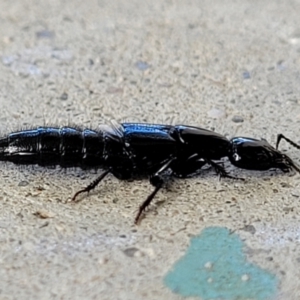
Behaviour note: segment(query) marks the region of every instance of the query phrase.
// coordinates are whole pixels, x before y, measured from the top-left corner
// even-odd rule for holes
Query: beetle
[[[230,140],[219,133],[199,127],[183,125],[172,125],[141,123],[114,123],[110,125],[101,125],[96,129],[83,129],[79,127],[41,127],[13,132],[0,139],[0,160],[12,162],[18,164],[37,164],[41,166],[52,166],[59,165],[64,168],[73,167],[79,167],[83,169],[104,169],[103,173],[87,186],[75,193],[71,201],[75,201],[79,194],[93,190],[107,175],[111,174],[121,180],[126,180],[139,177],[149,177],[150,183],[154,188],[152,192],[141,205],[135,218],[135,225],[139,222],[142,214],[149,205],[159,190],[163,187],[164,181],[163,175],[169,172],[168,176],[183,178],[199,173],[205,164],[210,165],[220,177],[243,180],[244,179],[231,176],[226,170],[220,159],[228,158],[231,164],[239,168],[253,170],[267,170],[271,168],[277,168],[287,172],[293,169],[300,173],[299,167],[286,155],[277,150],[281,138],[296,144],[282,135],[278,135],[276,149],[265,140],[243,137],[235,137]]]

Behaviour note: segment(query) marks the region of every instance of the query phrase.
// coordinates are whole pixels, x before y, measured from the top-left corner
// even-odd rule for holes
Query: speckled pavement
[[[109,120],[194,125],[214,130],[229,137],[240,135],[266,139],[274,145],[278,133],[282,133],[299,143],[300,102],[300,1],[136,1],[76,1],[14,1],[0,0],[0,11],[0,132],[4,134],[13,130],[38,125],[55,125],[77,124],[84,127],[94,127]],[[226,162],[226,167],[232,175],[246,178],[245,182],[224,179],[220,181],[212,170],[206,170],[196,178],[171,181],[157,196],[138,227],[133,224],[138,207],[152,189],[147,180],[121,182],[111,176],[77,204],[68,203],[73,193],[96,178],[97,173],[78,170],[47,169],[0,163],[0,299],[183,299],[257,299],[300,300],[300,205],[300,175],[295,173],[283,174],[279,169],[262,172],[237,169]],[[300,152],[283,142],[281,148],[300,165]]]

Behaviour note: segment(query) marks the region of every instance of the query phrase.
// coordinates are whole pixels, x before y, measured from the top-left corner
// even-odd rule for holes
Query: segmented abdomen
[[[88,129],[83,129],[68,127],[54,128],[56,127],[39,127],[34,129],[20,131],[11,133],[7,137],[0,139],[0,160],[5,161],[10,161],[17,164],[37,164],[43,166],[50,166],[59,165],[62,167],[70,167],[93,168],[100,167],[103,163],[104,139],[103,133]]]

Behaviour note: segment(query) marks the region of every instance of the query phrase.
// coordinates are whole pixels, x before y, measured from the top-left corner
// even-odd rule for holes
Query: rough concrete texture
[[[277,133],[283,133],[299,143],[300,105],[300,1],[158,1],[104,1],[100,0],[72,1],[16,1],[0,0],[0,46],[1,56],[0,79],[0,127],[3,134],[15,129],[46,124],[93,126],[112,120],[195,125],[215,130],[229,137],[238,135],[265,138],[274,145]],[[226,167],[234,175],[245,178],[246,182],[218,179],[213,171],[204,171],[198,178],[173,181],[159,193],[139,226],[133,225],[134,216],[139,205],[152,190],[147,180],[123,183],[110,176],[93,192],[76,205],[65,203],[73,193],[93,180],[97,174],[78,170],[47,170],[37,167],[19,167],[9,163],[0,163],[0,299],[181,299],[180,294],[173,293],[162,280],[189,247],[191,236],[198,235],[206,228],[216,226],[229,229],[243,240],[248,261],[273,274],[278,280],[277,289],[271,299],[300,299],[300,205],[300,176],[294,173],[284,174],[279,171],[253,172],[234,168],[226,163]],[[299,152],[283,142],[281,148],[299,163]],[[262,299],[258,293],[256,299]]]

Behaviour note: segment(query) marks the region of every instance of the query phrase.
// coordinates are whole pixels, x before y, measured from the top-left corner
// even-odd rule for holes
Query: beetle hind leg
[[[71,202],[76,202],[76,199],[79,194],[86,192],[88,193],[96,187],[111,171],[110,169],[104,172],[97,178],[86,187],[76,192],[72,198]]]

